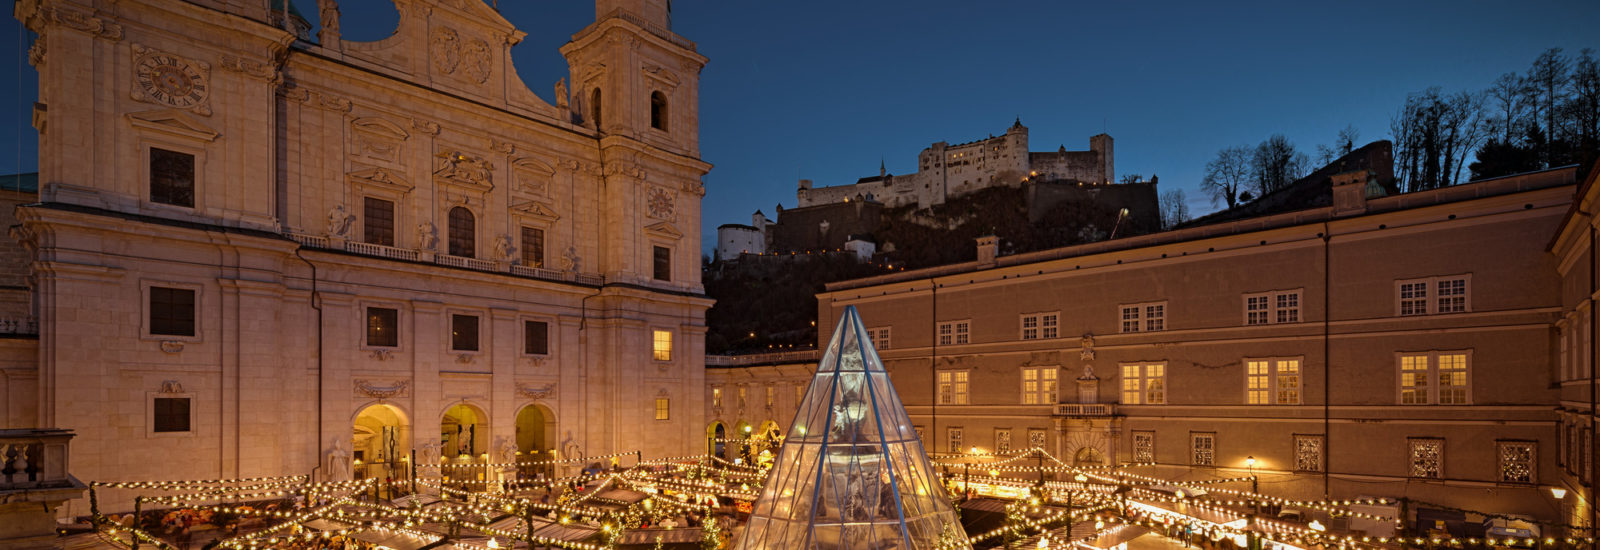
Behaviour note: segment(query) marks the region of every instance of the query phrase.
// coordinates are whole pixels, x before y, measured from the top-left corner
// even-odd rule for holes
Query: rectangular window
[[[672,332],[665,330],[653,330],[652,358],[657,361],[668,361],[672,360],[673,337]]]
[[[1158,331],[1165,330],[1166,302],[1155,302],[1154,303],[1134,304],[1120,306],[1121,332],[1128,333]]]
[[[964,453],[967,451],[964,446],[963,429],[959,427],[951,427],[947,429],[947,437],[948,451],[951,453]]]
[[[1259,325],[1289,323],[1297,323],[1301,321],[1300,310],[1301,290],[1292,290],[1288,291],[1275,291],[1244,295],[1245,317],[1245,325]]]
[[[1408,353],[1399,355],[1399,388],[1398,403],[1403,404],[1438,404],[1445,405],[1470,403],[1469,352],[1463,351]]]
[[[1255,405],[1296,405],[1301,403],[1301,362],[1299,358],[1269,358],[1265,359],[1247,359],[1243,361],[1246,367],[1246,404]]]
[[[889,349],[891,344],[891,334],[890,327],[882,327],[878,328],[870,328],[866,330],[868,338],[874,349],[878,350]]]
[[[1033,313],[1020,316],[1021,330],[1020,340],[1052,339],[1059,337],[1059,313]]]
[[[806,385],[802,383],[794,385],[795,391],[795,402],[797,409],[804,400],[806,389]]]
[[[1535,443],[1528,441],[1498,441],[1499,476],[1500,482],[1515,483],[1534,483],[1535,461]]]
[[[524,354],[533,355],[547,355],[549,351],[549,334],[547,321],[524,321]]]
[[[737,401],[738,409],[743,410],[745,409],[747,402],[747,396],[748,390],[747,386],[740,384],[737,389]]]
[[[1191,436],[1192,464],[1199,466],[1213,466],[1215,462],[1215,433],[1209,432],[1191,432]]]
[[[1133,462],[1143,464],[1152,464],[1155,462],[1154,453],[1154,448],[1155,432],[1151,431],[1132,431],[1133,443]]]
[[[938,337],[938,345],[949,345],[966,344],[970,343],[970,321],[952,321],[942,322],[937,325]]]
[[[1042,449],[1046,447],[1046,431],[1042,429],[1029,429],[1029,441],[1030,447]]]
[[[995,432],[995,452],[999,454],[1009,453],[1011,449],[1011,429],[997,429]]]
[[[722,398],[723,400],[722,390],[720,387],[712,388],[712,407],[715,409],[721,409],[723,404]]]
[[[151,147],[149,151],[149,168],[150,198],[151,202],[191,208],[194,206],[195,169],[195,155]]]
[[[670,402],[669,398],[663,397],[657,397],[655,400],[655,420],[669,420]]]
[[[1323,436],[1319,435],[1294,435],[1294,441],[1295,463],[1297,471],[1318,472],[1322,470]]]
[[[395,210],[393,202],[371,197],[365,197],[363,208],[363,242],[385,246],[395,246],[395,222],[394,218]]]
[[[183,336],[196,336],[195,309],[196,290],[151,286],[149,290],[149,334],[154,335]]]
[[[938,383],[940,399],[940,404],[968,404],[968,371],[946,371],[938,371]]]
[[[1150,404],[1165,404],[1165,363],[1150,363],[1148,364],[1127,364],[1121,365],[1122,384],[1122,403],[1127,405]]]
[[[453,314],[451,318],[451,351],[479,351],[479,318],[474,315]]]
[[[545,265],[545,231],[539,228],[521,227],[522,252],[522,265],[542,269]]]
[[[377,347],[398,347],[398,310],[391,308],[369,307],[365,309],[367,313],[366,345]]]
[[[771,408],[775,406],[775,396],[776,388],[770,385],[765,387],[765,407]]]
[[[176,432],[191,432],[190,398],[153,398],[153,432],[159,433]]]
[[[1396,281],[1396,314],[1402,316],[1460,313],[1471,311],[1470,288],[1471,275],[1454,275]]]
[[[656,246],[653,249],[653,279],[660,281],[671,281],[671,251],[668,247]]]
[[[1025,368],[1021,370],[1022,380],[1022,404],[1054,404],[1057,399],[1057,381],[1058,367],[1049,367]]]
[[[1439,479],[1443,477],[1442,468],[1444,461],[1444,440],[1435,438],[1408,438],[1410,464],[1409,471],[1410,477],[1421,478]]]

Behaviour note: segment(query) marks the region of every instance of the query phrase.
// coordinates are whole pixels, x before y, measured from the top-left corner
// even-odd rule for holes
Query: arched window
[[[475,218],[471,211],[464,207],[458,206],[451,209],[448,216],[448,251],[450,255],[470,258],[475,257]]]
[[[665,131],[667,130],[668,116],[668,107],[666,98],[662,92],[656,91],[650,95],[650,121],[653,128]]]
[[[602,94],[600,88],[595,88],[592,93],[591,98],[591,117],[594,122],[596,130],[601,127],[602,101]]]

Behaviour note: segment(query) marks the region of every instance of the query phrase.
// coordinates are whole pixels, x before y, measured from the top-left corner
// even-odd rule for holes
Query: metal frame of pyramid
[[[971,548],[957,516],[892,385],[854,307],[849,306],[841,318],[787,434],[783,446],[756,503],[744,533],[734,547],[738,549],[902,549],[944,547]]]

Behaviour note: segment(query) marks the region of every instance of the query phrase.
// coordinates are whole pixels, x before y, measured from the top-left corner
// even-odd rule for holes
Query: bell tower
[[[593,132],[599,146],[603,171],[600,270],[612,279],[699,292],[699,205],[703,190],[701,178],[711,167],[698,158],[698,80],[707,58],[696,52],[696,44],[670,31],[670,0],[596,0],[596,21],[580,31],[560,50],[569,63],[572,119]]]

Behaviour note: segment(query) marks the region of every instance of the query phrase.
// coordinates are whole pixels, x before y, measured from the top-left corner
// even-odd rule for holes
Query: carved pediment
[[[409,137],[409,133],[396,123],[374,117],[362,117],[351,122],[352,130],[398,141],[403,141]]]
[[[512,214],[518,216],[533,218],[549,223],[559,220],[560,216],[553,207],[542,202],[531,200],[512,206]]]
[[[220,135],[217,131],[202,123],[196,118],[180,111],[167,109],[129,113],[125,116],[133,127],[140,129],[154,131],[191,139],[199,140],[208,142],[213,141]]]
[[[535,158],[525,157],[512,161],[511,166],[514,178],[515,189],[519,191],[539,195],[547,195],[547,187],[555,172],[551,166]]]
[[[647,65],[642,68],[642,73],[647,77],[655,81],[664,88],[670,91],[676,87],[680,81],[676,74],[669,70],[655,65]]]
[[[644,230],[648,233],[662,237],[673,239],[678,239],[682,237],[683,233],[671,223],[663,221],[646,226]]]
[[[394,172],[380,167],[350,172],[347,176],[352,180],[361,184],[384,188],[403,193],[407,193],[414,189],[414,186]]]
[[[458,150],[445,150],[434,155],[439,161],[434,172],[435,177],[447,183],[453,183],[476,191],[485,192],[493,188],[492,180],[494,165],[483,158],[467,154]]]
[[[589,83],[601,77],[604,73],[606,69],[605,65],[601,63],[594,63],[583,68],[580,74],[579,82],[585,83]]]

